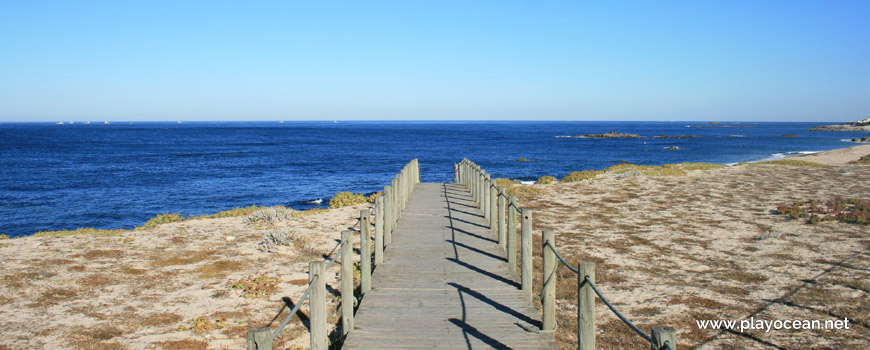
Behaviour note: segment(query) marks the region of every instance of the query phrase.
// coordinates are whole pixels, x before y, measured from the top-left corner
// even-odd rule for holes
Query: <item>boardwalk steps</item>
[[[355,317],[355,326],[345,341],[342,349],[557,349],[551,333],[538,333],[542,322],[528,297],[519,290],[519,281],[510,271],[503,253],[480,210],[472,205],[470,192],[461,184],[419,183],[411,196],[405,211],[392,235],[392,243],[386,253],[382,264],[378,265],[372,277],[372,290],[366,293]]]

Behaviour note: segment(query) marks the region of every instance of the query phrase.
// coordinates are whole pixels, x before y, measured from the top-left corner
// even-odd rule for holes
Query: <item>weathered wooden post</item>
[[[272,340],[271,335],[271,331],[269,327],[258,327],[254,328],[248,329],[247,334],[247,350],[272,350],[273,348]]]
[[[485,198],[484,193],[486,181],[485,182],[486,176],[485,170],[481,169],[480,185],[478,189],[479,206],[482,211],[485,207]]]
[[[490,198],[489,202],[490,212],[489,218],[490,216],[490,230],[496,231],[498,226],[497,220],[498,216],[497,212],[498,206],[498,201],[497,188],[494,181],[490,183],[489,192]]]
[[[484,183],[484,187],[482,195],[484,198],[484,204],[483,208],[484,214],[484,218],[486,219],[487,223],[491,223],[492,218],[491,217],[491,185],[492,187],[491,180],[491,175],[486,173]]]
[[[498,212],[497,216],[498,224],[497,226],[498,230],[498,242],[503,252],[506,252],[506,227],[505,214],[506,206],[505,187],[499,187],[497,196],[498,200]]]
[[[375,227],[375,238],[374,261],[375,265],[379,265],[383,263],[384,245],[384,196],[378,196],[375,201],[376,210]]]
[[[384,224],[384,247],[391,245],[391,234],[394,221],[393,217],[392,186],[385,186],[384,189],[384,215],[385,219]]]
[[[453,163],[453,183],[459,183],[459,164]]]
[[[509,196],[508,211],[507,234],[507,259],[511,272],[516,273],[517,271],[517,232],[516,228],[517,218],[516,196]]]
[[[532,215],[533,211],[529,209],[522,209],[521,247],[521,288],[525,293],[529,299],[532,299],[532,264],[533,260],[532,251],[532,238],[531,234],[532,230]]]
[[[556,326],[556,303],[555,298],[556,276],[556,272],[555,240],[555,234],[553,230],[544,230],[542,233],[542,244],[543,266],[542,283],[543,281],[542,292],[542,331],[554,331]]]
[[[343,246],[341,253],[341,297],[342,335],[346,336],[353,328],[354,297],[353,288],[354,267],[353,256],[353,231],[346,230],[341,233]]]
[[[371,210],[361,210],[360,227],[360,245],[361,263],[360,267],[361,273],[361,292],[364,294],[371,290],[371,279],[372,261],[370,223]]]
[[[310,350],[327,350],[327,333],[326,286],[325,261],[314,261],[309,263],[309,282],[311,290],[309,297],[310,338]]]
[[[594,283],[595,279],[595,262],[580,262],[578,268],[578,350],[592,350],[596,349],[595,320],[595,292],[588,284],[583,282],[587,280]]]
[[[676,330],[670,327],[657,326],[653,326],[651,330],[651,350],[660,350],[664,349],[665,345],[667,344],[671,350],[677,350],[676,336],[675,338]]]
[[[391,197],[390,195],[392,213],[391,214],[392,223],[392,227],[395,227],[398,220],[399,213],[398,206],[398,193],[397,182],[394,177],[391,181]]]

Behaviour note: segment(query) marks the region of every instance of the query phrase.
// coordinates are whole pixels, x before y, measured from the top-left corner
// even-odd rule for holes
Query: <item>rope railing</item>
[[[540,299],[542,304],[542,332],[554,332],[556,328],[555,304],[556,270],[561,266],[565,266],[577,276],[578,300],[577,330],[578,349],[585,350],[595,349],[595,296],[601,299],[606,306],[627,326],[650,344],[652,350],[676,350],[675,330],[669,327],[653,326],[650,334],[641,330],[617,310],[599,290],[595,284],[595,262],[581,262],[575,267],[568,263],[555,249],[555,233],[551,230],[542,231],[542,248],[543,262],[542,289],[540,298],[533,298],[532,291],[532,211],[526,208],[519,208],[515,196],[507,196],[504,188],[496,185],[489,174],[478,165],[468,159],[464,159],[454,165],[454,181],[463,185],[472,193],[471,204],[483,211],[485,221],[490,224],[490,229],[497,232],[499,245],[504,249],[511,271],[520,274],[521,288],[530,299]],[[517,271],[517,214],[521,215],[520,254],[519,271]]]
[[[310,262],[308,286],[289,313],[273,332],[270,327],[289,306],[289,299],[284,298],[284,304],[273,319],[264,327],[250,328],[247,333],[247,350],[271,350],[273,342],[298,312],[302,304],[308,299],[309,315],[310,349],[315,350],[324,350],[328,349],[327,320],[327,312],[326,271],[339,260],[341,266],[340,285],[341,302],[338,307],[341,311],[341,333],[337,335],[344,339],[353,328],[353,314],[358,301],[354,294],[354,266],[353,249],[354,235],[357,231],[360,236],[360,284],[363,297],[371,288],[372,266],[382,263],[384,250],[391,242],[391,236],[414,189],[420,181],[420,169],[418,159],[413,159],[402,168],[384,189],[384,195],[376,197],[375,203],[371,208],[363,210],[351,229],[359,227],[358,231],[347,230],[341,231],[341,239],[327,255],[327,259]],[[374,238],[371,231],[372,217],[374,217]],[[374,252],[372,252],[372,241],[374,241]]]

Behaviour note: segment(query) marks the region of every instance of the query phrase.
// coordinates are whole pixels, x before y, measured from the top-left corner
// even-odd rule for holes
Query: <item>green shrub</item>
[[[536,187],[518,185],[509,188],[504,192],[509,196],[515,196],[519,198],[525,198],[543,194],[547,191],[540,188],[534,188]]]
[[[494,180],[494,181],[497,187],[504,187],[509,188],[515,185],[519,185],[520,183],[516,181],[510,179],[502,178],[498,178]]]
[[[870,155],[866,155],[855,161],[850,161],[849,164],[870,164]]]
[[[568,182],[573,182],[591,179],[595,177],[600,174],[604,174],[604,171],[598,170],[586,170],[582,171],[578,171],[572,172],[562,178],[561,182],[565,183]]]
[[[135,228],[135,230],[142,230],[151,229],[156,227],[161,224],[183,221],[186,220],[182,213],[164,213],[158,215],[155,217],[150,219],[143,225]]]
[[[376,192],[367,197],[367,202],[370,203],[375,203],[377,197],[379,197],[383,196],[383,192]]]
[[[261,275],[257,276],[249,276],[234,282],[231,281],[226,284],[231,289],[236,289],[241,291],[242,295],[246,298],[255,298],[269,295],[277,291],[277,287],[279,280],[277,277],[273,277],[266,275]]]
[[[540,177],[536,180],[536,184],[549,184],[557,182],[557,179],[553,176],[549,175],[545,175]]]
[[[836,199],[826,201],[812,200],[777,206],[776,214],[785,215],[792,219],[801,219],[806,218],[806,223],[814,224],[826,221],[837,221],[855,224],[870,225],[870,201],[855,199]]]
[[[0,240],[2,240],[11,239],[9,238],[11,237],[6,234],[0,234]]]
[[[329,204],[330,208],[337,208],[359,204],[368,202],[366,196],[360,193],[353,193],[348,191],[346,192],[340,192],[331,198]]]

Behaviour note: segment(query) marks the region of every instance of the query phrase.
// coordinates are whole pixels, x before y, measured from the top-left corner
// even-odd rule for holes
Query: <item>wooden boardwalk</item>
[[[480,210],[472,206],[470,193],[461,184],[445,183],[419,183],[412,195],[393,235],[383,263],[376,267],[372,279],[372,290],[366,293],[355,316],[355,326],[344,343],[343,349],[557,349],[552,334],[539,334],[540,318],[528,297],[519,290],[519,282],[509,268],[493,232],[489,230]]]

